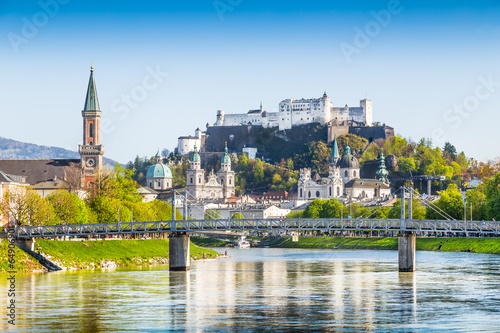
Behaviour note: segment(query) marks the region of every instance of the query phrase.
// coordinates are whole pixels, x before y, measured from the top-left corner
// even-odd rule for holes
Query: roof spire
[[[339,152],[338,149],[338,145],[336,135],[335,133],[335,137],[334,137],[332,150],[331,163],[336,163],[340,158]]]
[[[381,181],[384,182],[388,183],[389,181],[388,177],[389,173],[386,168],[385,163],[385,161],[383,153],[382,152],[379,158],[379,167],[377,171],[376,172],[376,178]]]
[[[97,94],[96,87],[93,74],[93,66],[91,63],[91,71],[89,81],[86,98],[85,102],[84,111],[100,111],[100,109]]]

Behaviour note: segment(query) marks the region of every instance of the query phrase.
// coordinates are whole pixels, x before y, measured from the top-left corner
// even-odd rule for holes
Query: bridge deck
[[[322,231],[326,232],[341,231],[399,231],[422,232],[434,232],[474,234],[500,236],[500,222],[492,221],[479,221],[413,220],[405,220],[401,229],[401,220],[397,219],[246,219],[244,220],[191,220],[171,221],[106,223],[94,224],[59,225],[43,226],[18,226],[15,231],[19,239],[26,238],[75,236],[118,235],[150,233],[162,233],[183,232],[194,233],[212,231],[210,232],[229,231],[237,232],[246,231],[279,231],[283,232],[296,231]]]

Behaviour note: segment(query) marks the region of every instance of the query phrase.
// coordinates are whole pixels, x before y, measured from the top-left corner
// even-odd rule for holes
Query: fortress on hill
[[[327,133],[327,143],[332,144],[334,137],[351,133],[365,138],[370,142],[379,139],[385,139],[394,136],[394,128],[384,125],[373,125],[373,114],[372,101],[368,99],[361,100],[359,106],[353,107],[346,105],[342,107],[335,107],[326,92],[319,98],[303,99],[285,99],[280,102],[278,112],[269,112],[263,109],[262,102],[259,109],[250,110],[246,113],[227,113],[223,110],[217,110],[216,120],[213,125],[206,124],[206,132],[197,128],[194,136],[183,136],[178,138],[177,152],[181,155],[186,155],[194,151],[194,146],[198,147],[200,153],[210,153],[223,152],[225,148],[224,143],[228,142],[228,148],[233,152],[246,152],[257,147],[258,139],[264,129],[273,129],[276,136],[281,138],[286,137],[288,131],[295,127],[313,124],[324,126]]]

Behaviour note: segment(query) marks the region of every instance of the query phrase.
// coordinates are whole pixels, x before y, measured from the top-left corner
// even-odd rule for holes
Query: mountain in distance
[[[78,152],[58,147],[52,147],[22,142],[6,138],[0,137],[0,159],[80,159],[80,156]],[[103,163],[114,166],[117,162],[109,158],[103,157]]]

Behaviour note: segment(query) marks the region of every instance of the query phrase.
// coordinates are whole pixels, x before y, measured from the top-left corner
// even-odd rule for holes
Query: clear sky
[[[398,134],[411,139],[430,138],[441,147],[447,140],[469,156],[482,160],[499,156],[500,84],[500,2],[496,0],[472,1],[420,1],[416,0],[364,1],[263,1],[259,0],[149,1],[44,0],[38,1],[2,0],[0,4],[0,97],[2,118],[0,136],[38,144],[57,146],[75,150],[82,139],[82,111],[92,60],[101,109],[105,125],[102,142],[105,146],[105,155],[124,164],[136,156],[152,156],[158,147],[173,150],[179,136],[193,134],[195,129],[215,122],[217,109],[224,109],[228,113],[243,113],[258,107],[261,101],[267,111],[277,111],[281,99],[320,97],[326,89],[335,106],[358,105],[365,96],[373,101],[374,120],[393,126]]]

